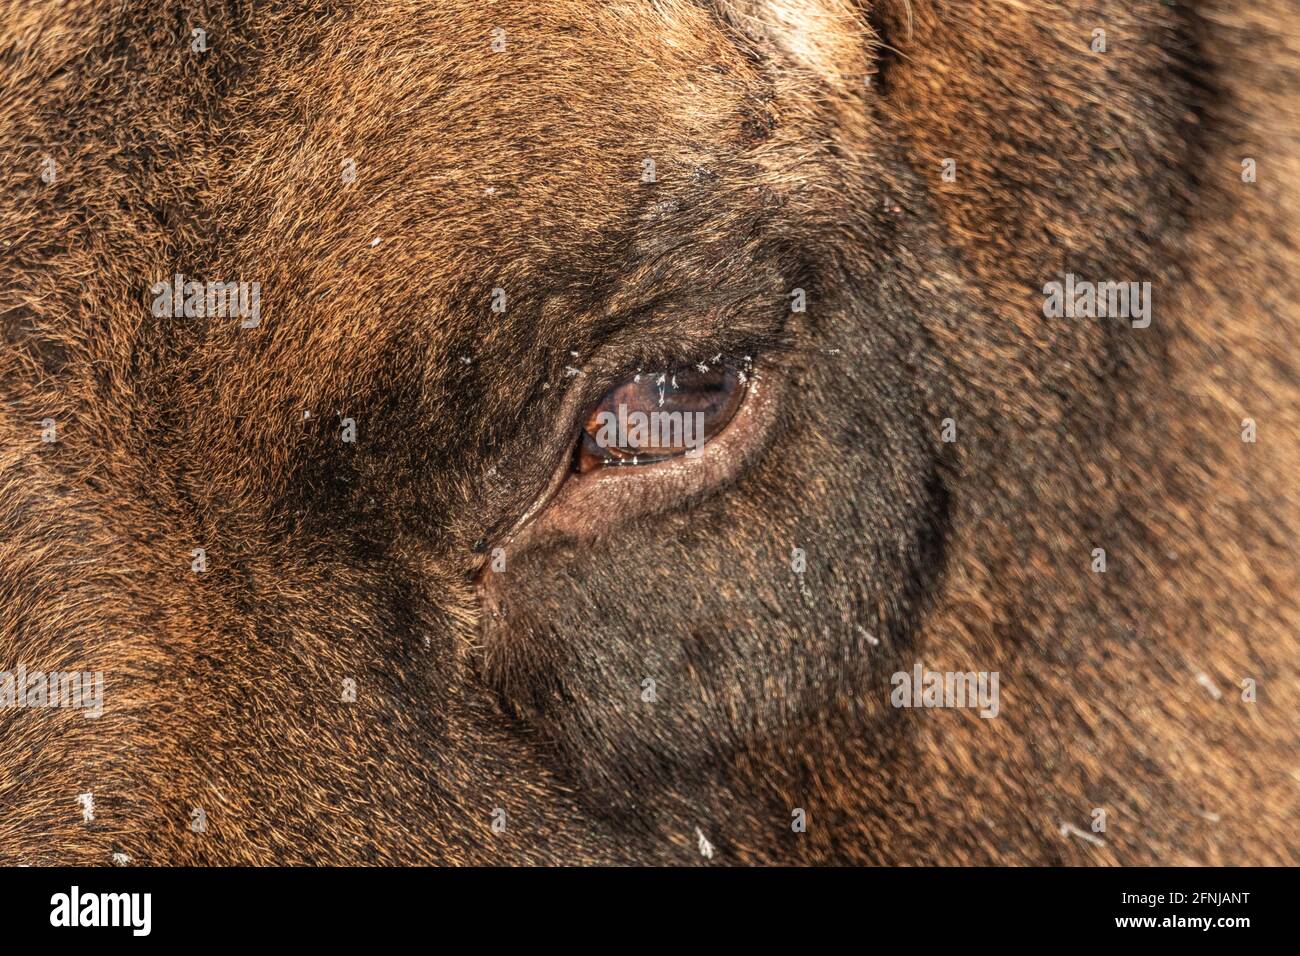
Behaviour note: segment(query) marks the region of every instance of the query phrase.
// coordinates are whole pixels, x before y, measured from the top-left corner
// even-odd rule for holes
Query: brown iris
[[[667,372],[640,373],[611,388],[586,418],[575,455],[574,470],[584,473],[603,466],[650,464],[683,455],[694,455],[730,422],[745,396],[745,376],[733,367],[721,364],[690,366]]]

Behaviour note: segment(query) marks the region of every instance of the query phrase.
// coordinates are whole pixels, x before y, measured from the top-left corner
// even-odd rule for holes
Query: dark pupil
[[[684,454],[700,448],[726,425],[737,409],[744,390],[735,369],[721,364],[701,371],[695,365],[664,373],[641,373],[638,380],[632,378],[609,390],[587,418],[575,462],[576,470],[585,471],[607,464],[647,464]]]

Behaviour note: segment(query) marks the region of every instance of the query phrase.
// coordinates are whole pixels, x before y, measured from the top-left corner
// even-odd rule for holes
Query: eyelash
[[[741,368],[751,367],[760,360],[769,368],[785,368],[799,363],[799,358],[806,350],[799,347],[786,328],[767,334],[748,331],[732,335],[725,332],[706,341],[665,341],[641,345],[619,362],[601,367],[599,358],[575,359],[566,351],[564,365],[576,366],[591,380],[586,386],[582,404],[585,408],[594,405],[609,389],[639,373],[646,374],[711,360],[719,355],[722,362]]]

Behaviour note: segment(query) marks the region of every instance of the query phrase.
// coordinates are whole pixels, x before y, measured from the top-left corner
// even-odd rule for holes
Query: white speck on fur
[[[1105,846],[1105,841],[1094,834],[1081,830],[1070,823],[1062,822],[1060,825],[1059,832],[1062,837],[1075,836],[1097,846]]]
[[[695,831],[698,841],[698,848],[701,855],[706,859],[713,859],[714,847],[707,839],[698,826]]]
[[[92,793],[89,792],[78,795],[78,801],[82,808],[83,822],[89,823],[94,821],[94,801]]]
[[[132,862],[132,858],[127,854],[123,852],[114,852],[112,855],[112,863],[116,866],[129,866]]]
[[[880,642],[878,638],[865,629],[860,626],[857,629],[871,646],[878,646]]]
[[[370,245],[372,248],[376,247],[380,244],[382,240],[379,236],[371,240]]]
[[[566,366],[564,370],[565,376],[571,378],[582,374],[582,371],[572,366]]]
[[[1222,699],[1223,695],[1220,689],[1216,686],[1208,675],[1203,672],[1199,672],[1196,677],[1197,682],[1208,691],[1214,700],[1218,701]]]

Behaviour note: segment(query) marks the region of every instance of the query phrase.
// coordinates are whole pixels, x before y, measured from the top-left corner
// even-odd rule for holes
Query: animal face
[[[0,708],[0,846],[17,861],[194,863],[1201,862],[1295,859],[1295,790],[1276,758],[1297,743],[1296,721],[1278,707],[1294,689],[1294,503],[1278,495],[1293,458],[1294,376],[1283,346],[1294,268],[1270,252],[1293,233],[1295,205],[1239,165],[1270,121],[1279,171],[1297,130],[1239,102],[1258,81],[1236,35],[1179,6],[1118,4],[1097,20],[1047,4],[862,4],[841,0],[378,4],[209,4],[196,11],[84,3],[4,5],[6,197],[0,203],[5,448],[0,496],[0,664],[103,674],[103,714],[90,720],[72,708]],[[1146,315],[1118,313],[1132,282]]]

